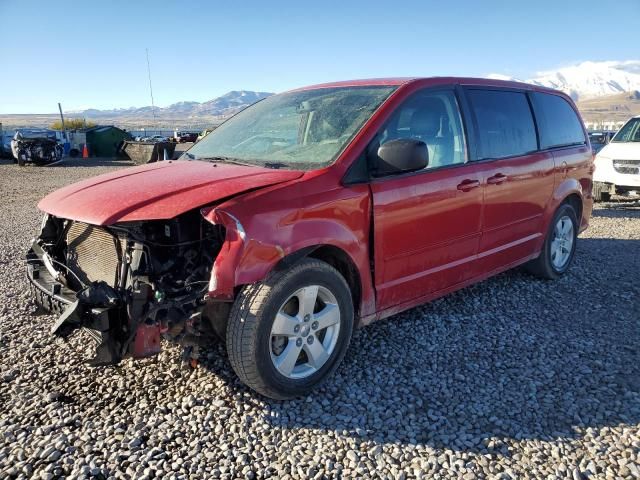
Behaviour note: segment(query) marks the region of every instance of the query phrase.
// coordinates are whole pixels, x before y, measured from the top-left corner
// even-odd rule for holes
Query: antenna
[[[148,48],[146,48],[146,56],[148,71],[148,75],[150,91],[151,101],[153,119],[155,124],[156,118],[154,100],[152,86],[150,69],[149,56]]]

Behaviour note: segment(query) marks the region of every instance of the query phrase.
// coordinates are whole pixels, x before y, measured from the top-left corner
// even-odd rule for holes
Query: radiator
[[[73,222],[67,233],[67,250],[66,259],[68,268],[86,285],[92,282],[103,281],[111,286],[115,286],[119,270],[120,260],[124,251],[125,239],[113,235],[103,228],[80,222]]]

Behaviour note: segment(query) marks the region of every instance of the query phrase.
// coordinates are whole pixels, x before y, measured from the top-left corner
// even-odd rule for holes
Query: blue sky
[[[341,79],[391,76],[469,75],[478,77],[497,72],[526,79],[538,72],[585,60],[621,60],[639,58],[638,27],[640,23],[640,0],[616,0],[614,7],[601,0],[552,0],[522,1],[476,0],[410,1],[293,1],[289,2],[240,0],[234,2],[104,1],[59,1],[0,0],[0,113],[40,113],[56,111],[59,100],[67,110],[91,107],[106,108],[150,105],[145,55],[145,48],[149,48],[155,101],[159,107],[183,100],[205,101],[235,89],[279,91],[303,85]]]

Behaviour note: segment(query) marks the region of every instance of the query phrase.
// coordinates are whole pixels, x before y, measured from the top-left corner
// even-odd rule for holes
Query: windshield
[[[633,118],[626,123],[617,133],[612,140],[612,142],[640,142],[640,118]]]
[[[269,97],[247,108],[228,120],[191,148],[184,156],[195,159],[219,159],[264,166],[311,170],[331,164],[376,109],[391,93],[396,87],[350,87],[326,88],[286,93]]]

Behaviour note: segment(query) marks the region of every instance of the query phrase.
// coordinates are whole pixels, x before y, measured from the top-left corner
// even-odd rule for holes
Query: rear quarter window
[[[531,95],[532,103],[539,129],[541,148],[545,149],[557,147],[586,144],[586,140],[581,121],[572,107],[567,100],[557,95],[534,92]]]
[[[477,122],[478,144],[477,159],[502,158],[523,155],[537,150],[537,140],[535,126],[529,103],[525,94],[521,92],[471,89],[466,92]]]

